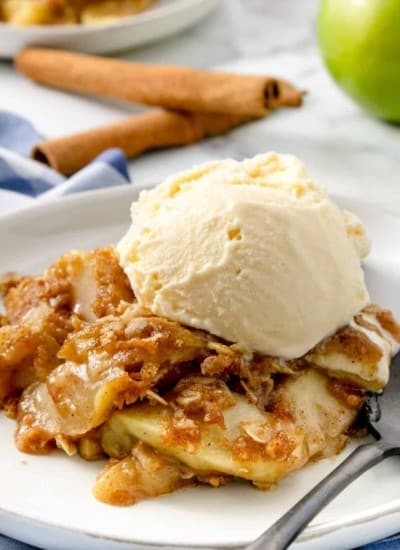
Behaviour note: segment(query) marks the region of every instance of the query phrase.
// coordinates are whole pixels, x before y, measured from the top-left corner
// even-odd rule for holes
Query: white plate
[[[156,41],[176,33],[190,26],[208,14],[217,4],[219,0],[157,0],[151,8],[137,15],[124,18],[108,24],[87,26],[79,25],[14,26],[0,22],[0,58],[11,58],[22,48],[29,45],[53,47],[74,50],[89,53],[108,53]]]
[[[23,194],[7,190],[0,189],[0,215],[25,207],[30,204],[35,202],[34,199]]]
[[[60,452],[47,456],[33,456],[20,454],[13,445],[13,422],[0,415],[0,531],[29,543],[51,550],[119,550],[161,545],[209,548],[240,546],[255,538],[341,460],[343,456],[313,464],[281,481],[277,488],[269,492],[260,492],[245,484],[235,483],[217,490],[206,487],[199,487],[140,503],[134,507],[118,508],[102,505],[91,496],[91,489],[102,464],[88,463],[78,458],[68,458]],[[41,270],[59,255],[74,247],[88,248],[115,242],[129,225],[129,204],[138,193],[134,188],[124,187],[71,197],[56,203],[40,205],[0,218],[0,270],[18,269],[30,274]],[[325,509],[302,535],[298,549],[343,549],[356,546],[396,532],[400,525],[400,460],[390,459],[365,474]],[[342,205],[360,215],[373,239],[374,247],[366,266],[367,277],[372,298],[400,315],[400,221],[368,204],[352,200],[338,200]]]

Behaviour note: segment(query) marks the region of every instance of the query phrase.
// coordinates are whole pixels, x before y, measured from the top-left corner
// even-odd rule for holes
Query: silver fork
[[[372,443],[361,445],[350,454],[343,462],[318,484],[254,542],[247,546],[245,550],[282,550],[287,548],[308,524],[321,510],[353,481],[369,469],[386,458],[395,455],[400,455],[400,355],[392,362],[390,382],[381,394],[371,393],[368,398],[363,410],[368,429],[375,439]]]

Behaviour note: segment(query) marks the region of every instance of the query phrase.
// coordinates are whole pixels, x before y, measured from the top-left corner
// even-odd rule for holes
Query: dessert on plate
[[[320,186],[310,180],[301,162],[292,156],[270,153],[240,162],[230,160],[209,163],[169,178],[156,188],[143,192],[132,206],[132,225],[119,244],[92,251],[72,250],[54,262],[40,277],[4,276],[0,284],[4,297],[4,313],[0,321],[0,403],[8,416],[16,419],[15,443],[19,451],[38,454],[58,449],[88,460],[110,459],[95,481],[94,494],[101,501],[122,506],[199,483],[217,487],[234,479],[246,480],[263,490],[312,461],[339,453],[360,427],[359,415],[368,391],[379,391],[388,383],[391,358],[400,348],[400,327],[391,312],[371,303],[361,264],[371,245],[357,216],[341,210]]]
[[[0,0],[0,21],[18,25],[41,25],[82,23],[87,25],[105,23],[136,14],[146,9],[150,4],[152,0]]]

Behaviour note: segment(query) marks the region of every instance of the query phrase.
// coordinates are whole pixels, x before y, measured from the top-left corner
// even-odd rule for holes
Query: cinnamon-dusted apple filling
[[[144,10],[151,4],[152,0],[0,0],[0,20],[17,25],[40,25],[63,24],[79,23],[86,24],[97,24],[115,20],[124,17],[136,14]]]
[[[193,484],[204,483],[217,487],[235,478],[242,478],[261,488],[268,488],[287,474],[301,468],[309,461],[337,453],[342,449],[363,403],[365,391],[381,389],[387,383],[390,361],[400,344],[400,327],[389,312],[375,305],[366,307],[350,324],[324,340],[302,358],[291,360],[256,354],[212,335],[154,315],[137,303],[113,247],[89,252],[73,251],[60,258],[39,277],[18,277],[14,274],[1,282],[5,312],[0,324],[0,402],[8,415],[16,418],[16,444],[19,450],[30,453],[46,453],[58,448],[70,455],[78,453],[87,461],[109,457],[109,463],[99,475],[94,488],[94,495],[104,502],[121,505],[130,504]]]

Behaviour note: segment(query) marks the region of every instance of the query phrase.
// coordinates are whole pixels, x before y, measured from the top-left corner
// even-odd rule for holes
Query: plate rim
[[[48,213],[49,208],[54,211],[67,209],[79,204],[83,201],[88,205],[93,204],[93,200],[102,202],[113,197],[120,199],[126,196],[132,200],[142,191],[151,189],[151,185],[136,184],[132,185],[122,185],[110,188],[86,191],[51,201],[46,201],[30,204],[19,210],[6,213],[0,216],[0,227],[6,227],[10,222],[22,223],[32,215],[39,215],[42,211]],[[331,534],[336,531],[356,527],[372,521],[381,519],[389,515],[400,514],[400,497],[386,504],[373,507],[366,511],[353,514],[347,519],[334,519],[322,522],[307,528],[298,538],[298,543],[306,543]],[[97,535],[92,532],[77,528],[61,526],[55,522],[48,521],[8,510],[0,505],[1,514],[25,521],[32,522],[51,529],[58,529],[92,538],[115,543],[136,544],[145,548],[162,548],[166,546],[157,543],[119,536]],[[367,199],[344,194],[330,193],[331,198],[340,203],[344,202],[368,208],[373,208],[375,215],[389,217],[394,223],[400,223],[400,217],[391,212],[376,206]],[[178,543],[172,546],[178,549],[199,550],[208,547],[203,544],[198,545]],[[230,549],[238,548],[241,543],[235,544],[214,544],[215,548]],[[127,211],[130,206],[127,201]]]
[[[91,539],[104,541],[108,541],[111,543],[136,545],[140,548],[159,549],[166,548],[170,548],[182,550],[209,550],[211,546],[202,544],[197,545],[180,543],[168,544],[162,544],[154,542],[146,542],[137,539],[112,536],[101,534],[97,534],[83,529],[61,526],[54,522],[50,522],[21,514],[7,509],[0,505],[0,514],[40,525],[41,527],[60,530],[71,533],[82,535]],[[383,518],[389,515],[400,514],[400,497],[391,503],[390,505],[372,508],[367,514],[360,513],[344,521],[338,520],[333,520],[312,526],[307,526],[303,532],[297,537],[296,542],[301,543],[307,543],[331,534],[338,531],[360,526],[366,523]],[[242,544],[223,544],[213,543],[214,548],[222,550],[234,550],[242,548]]]
[[[85,25],[80,23],[39,25],[16,25],[0,21],[0,32],[21,33],[29,34],[31,37],[36,34],[47,35],[54,35],[55,32],[59,31],[59,36],[88,35],[105,30],[113,30],[126,27],[137,24],[153,23],[181,12],[189,11],[200,6],[205,5],[207,10],[210,11],[216,7],[220,2],[220,0],[171,0],[171,4],[160,6],[155,5],[154,9],[145,10],[136,14],[119,18],[113,21],[90,25]]]

